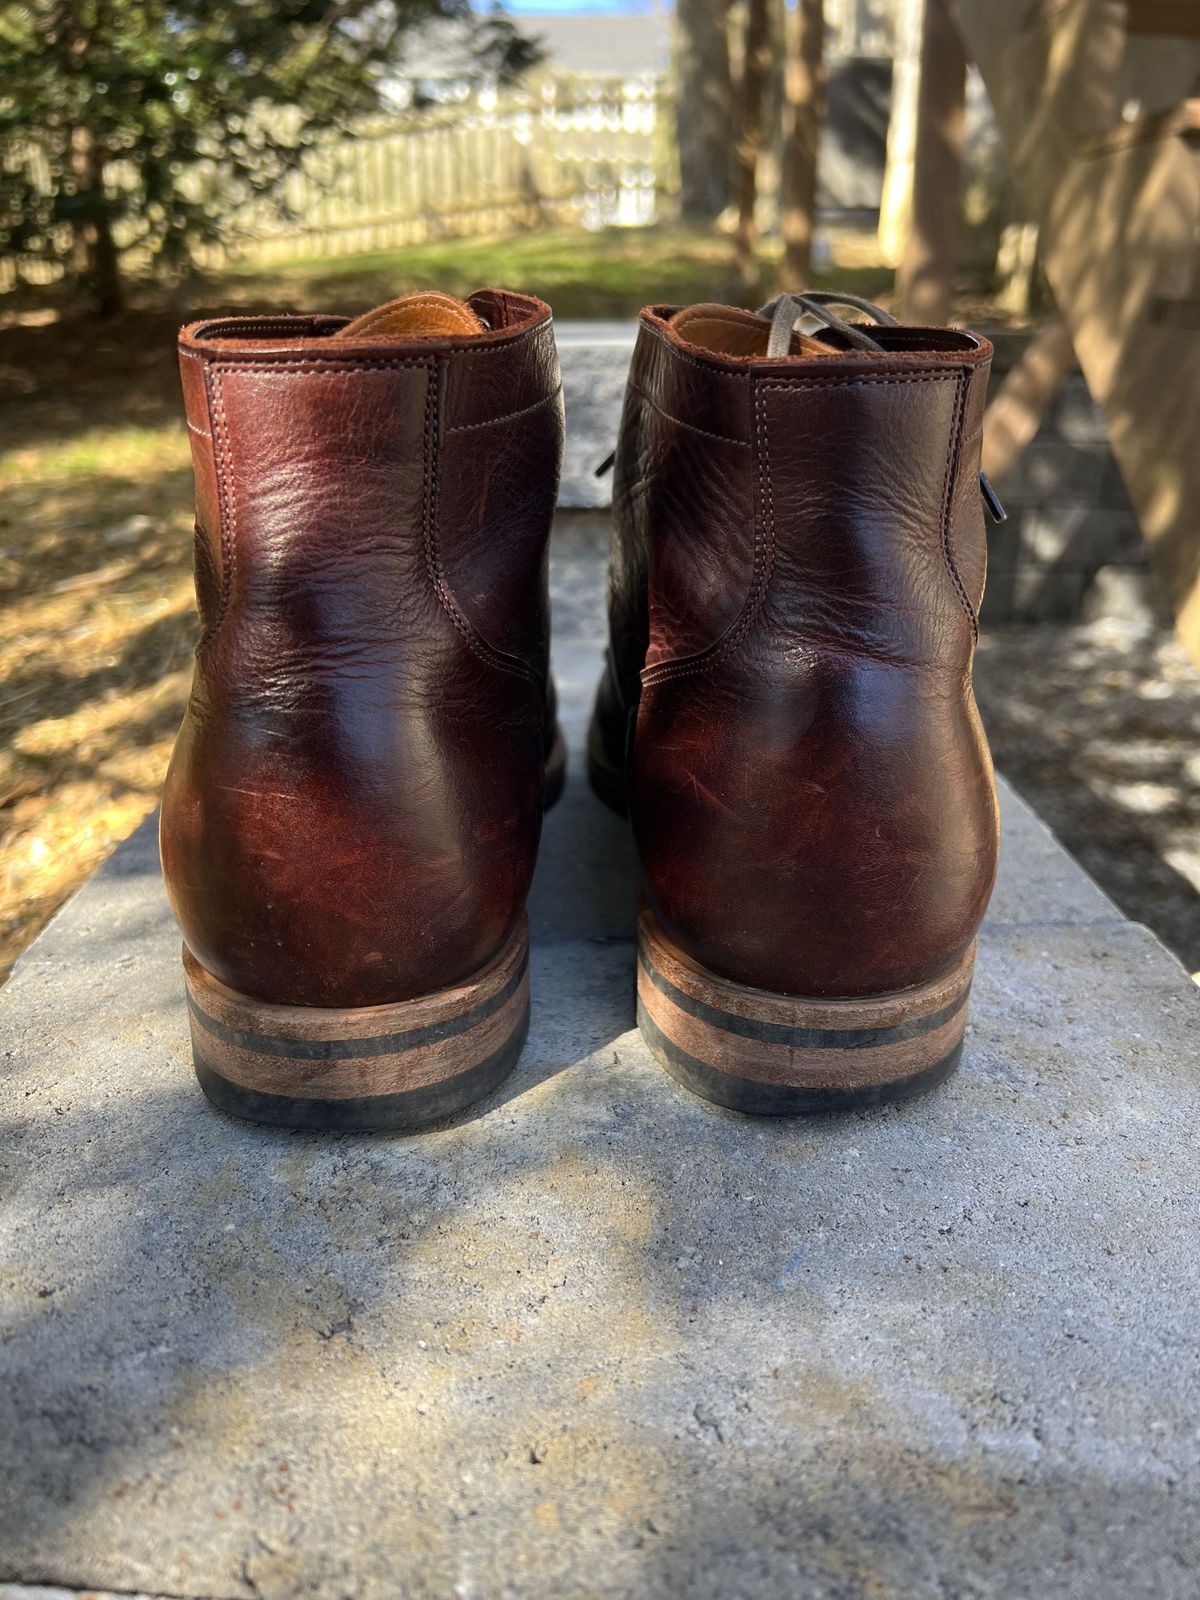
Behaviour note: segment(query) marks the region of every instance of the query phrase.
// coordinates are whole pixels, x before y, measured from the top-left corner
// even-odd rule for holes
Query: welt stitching
[[[430,370],[427,392],[424,431],[424,516],[423,541],[427,572],[441,606],[473,654],[484,664],[513,675],[537,681],[535,673],[523,662],[505,657],[482,639],[461,612],[445,578],[436,536],[438,475],[436,469],[438,434],[439,400],[438,368]]]
[[[775,557],[775,528],[768,445],[765,421],[765,406],[760,387],[755,394],[755,432],[762,469],[759,475],[759,516],[755,518],[752,579],[741,614],[731,630],[698,655],[686,661],[665,664],[661,669],[653,669],[643,676],[643,688],[649,688],[658,683],[709,670],[734,651],[746,636],[760,612],[766,596]]]
[[[716,433],[674,416],[668,412],[631,378],[628,382],[628,388],[635,392],[666,420],[676,425],[716,441],[749,449],[749,442]]]
[[[968,379],[968,375],[958,382],[955,413],[948,454],[941,517],[941,540],[945,561],[959,598],[966,612],[974,638],[978,638],[978,621],[956,563],[951,540],[951,526],[953,506],[953,489],[957,476],[961,450]]]
[[[529,405],[502,415],[471,423],[454,425],[445,429],[449,433],[454,433],[489,427],[513,420],[538,409],[557,399],[562,392],[562,382],[550,393]]]

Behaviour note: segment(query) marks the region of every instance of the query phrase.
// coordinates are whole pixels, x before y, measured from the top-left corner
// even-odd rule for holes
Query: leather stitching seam
[[[265,318],[227,319],[201,325],[205,332],[192,336],[201,344],[210,339],[231,338],[240,335],[270,337],[305,337],[296,333],[296,323],[314,324],[336,320],[328,314],[311,316]],[[210,362],[220,357],[220,352],[183,351],[192,359]]]
[[[232,489],[232,459],[222,387],[222,368],[210,365],[205,374],[205,389],[210,421],[213,429],[214,458],[218,488],[221,557],[220,593],[216,615],[198,643],[197,650],[214,639],[227,615],[234,568],[236,511]]]
[[[961,454],[967,389],[969,374],[958,382],[954,421],[948,453],[941,511],[941,540],[945,561],[959,599],[967,615],[974,639],[978,639],[978,620],[958,568],[953,549],[951,524],[954,505],[954,488],[957,478]]]
[[[701,372],[708,379],[719,378],[741,383],[749,382],[750,372],[732,371],[716,363],[707,364],[690,355],[673,344],[664,332],[651,328],[653,335],[667,356],[683,362]]]
[[[674,416],[665,409],[631,378],[628,382],[628,388],[637,394],[666,420],[675,425],[716,441],[744,448],[749,448],[749,441],[737,439],[713,432]]]
[[[210,340],[258,334],[267,338],[324,337],[316,334],[296,335],[295,320],[321,324],[341,320],[329,314],[318,314],[307,318],[301,317],[288,322],[267,320],[234,322],[226,321],[205,327],[204,334],[191,336],[201,345]],[[269,363],[264,370],[294,362],[310,362],[314,359],[341,361],[359,360],[371,364],[422,366],[428,363],[429,357],[404,358],[387,356],[357,357],[352,347],[343,352],[325,335],[321,349],[291,356],[284,354],[272,359],[264,352],[258,354],[258,359]],[[479,343],[480,335],[469,335],[469,341],[452,346],[449,354],[468,354],[479,357],[508,351],[525,340],[552,333],[553,318],[547,318],[504,339]],[[215,349],[211,351],[182,351],[208,363],[225,362],[244,371],[255,359],[256,352],[247,351],[245,361],[235,351]]]
[[[760,389],[796,391],[810,387],[852,387],[870,385],[888,385],[957,380],[963,370],[956,366],[924,369],[918,372],[890,374],[867,374],[860,376],[807,374],[792,380],[774,378],[762,380]]]
[[[202,363],[210,421],[213,425],[214,459],[218,486],[221,550],[221,592],[216,616],[197,644],[198,650],[213,640],[224,622],[228,611],[236,560],[236,499],[233,487],[232,451],[223,394],[223,378],[226,373],[273,373],[283,369],[291,376],[324,376],[379,367],[420,367],[429,364],[420,360],[388,359],[354,367],[342,364],[314,369],[296,365],[297,361],[308,358],[292,358],[261,365],[245,362],[206,359],[197,353],[184,351],[183,356]]]
[[[739,646],[759,614],[766,597],[775,555],[775,527],[766,426],[766,390],[781,390],[794,393],[813,387],[854,387],[864,385],[943,381],[949,378],[958,382],[958,396],[950,446],[952,460],[961,429],[965,384],[958,367],[925,370],[914,374],[886,374],[857,376],[805,374],[790,381],[772,378],[760,379],[755,386],[755,434],[762,467],[760,474],[760,515],[766,538],[762,542],[756,520],[753,577],[741,615],[723,637],[692,657],[643,670],[641,680],[643,689],[651,689],[655,684],[710,670]],[[949,465],[943,496],[942,544],[946,560],[960,596],[977,633],[977,624],[949,551],[945,495],[951,480]]]
[[[427,392],[424,434],[425,467],[424,474],[423,542],[427,573],[441,607],[474,655],[484,664],[500,671],[540,684],[541,679],[526,663],[498,651],[483,638],[462,613],[446,580],[437,541],[437,455],[439,404],[438,369],[430,369]]]
[[[729,630],[704,651],[687,660],[675,663],[669,662],[641,674],[642,687],[647,690],[658,683],[708,671],[736,649],[749,632],[762,609],[774,564],[775,552],[775,526],[765,414],[764,385],[759,385],[754,396],[756,438],[761,469],[759,475],[759,512],[754,525],[754,551],[751,582],[739,617]]]
[[[531,404],[502,415],[470,423],[452,425],[446,429],[446,433],[455,433],[490,427],[519,418],[553,402],[562,394],[563,387],[561,381],[554,390]]]
[[[295,357],[282,357],[277,360],[241,361],[226,358],[208,363],[210,371],[222,374],[241,374],[250,373],[268,375],[282,371],[291,376],[340,376],[361,371],[378,370],[428,368],[431,364],[429,358],[373,357],[361,358],[348,351],[345,356],[335,356],[314,366],[311,356]]]

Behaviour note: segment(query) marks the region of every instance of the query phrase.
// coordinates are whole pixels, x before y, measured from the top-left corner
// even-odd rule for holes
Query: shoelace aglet
[[[985,473],[981,470],[979,474],[980,487],[986,507],[992,520],[995,525],[1001,525],[1007,521],[1007,513],[990,481]]]

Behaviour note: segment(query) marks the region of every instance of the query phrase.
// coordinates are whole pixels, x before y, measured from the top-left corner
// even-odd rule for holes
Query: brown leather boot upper
[[[270,1002],[349,1007],[396,1001],[444,988],[472,975],[502,948],[523,909],[538,844],[549,728],[547,550],[563,440],[560,380],[549,309],[534,298],[485,289],[462,303],[440,295],[410,296],[363,318],[270,316],[194,323],[181,332],[179,354],[197,488],[196,579],[202,630],[190,703],[166,781],[160,834],[170,900],[193,956],[225,985]]]
[[[724,978],[783,994],[848,997],[880,994],[923,982],[949,969],[970,945],[988,902],[997,862],[998,819],[992,769],[970,682],[986,563],[978,478],[981,424],[991,348],[984,339],[949,329],[871,327],[886,353],[844,349],[797,335],[790,356],[766,358],[765,320],[717,307],[648,309],[641,318],[616,457],[614,542],[610,579],[611,650],[593,731],[593,756],[610,770],[624,769],[646,896],[661,927],[685,954]]]

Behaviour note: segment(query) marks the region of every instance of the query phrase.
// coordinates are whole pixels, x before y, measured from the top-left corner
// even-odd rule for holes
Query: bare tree
[[[728,42],[728,0],[679,0],[676,7],[677,137],[680,165],[682,217],[691,221],[712,221],[724,211],[731,198],[731,129],[733,125],[733,99]]]
[[[800,290],[810,285],[812,269],[812,248],[815,222],[820,131],[825,111],[826,75],[824,53],[825,18],[823,0],[800,0],[788,18],[785,76],[785,140],[781,188],[781,232],[785,248],[780,280],[785,290]]]
[[[770,0],[747,0],[738,101],[738,124],[735,148],[736,184],[738,213],[735,237],[735,259],[739,281],[744,288],[752,287],[757,279],[755,248],[757,238],[756,215],[759,163],[763,145],[764,123],[764,99],[771,62],[771,29]]]

